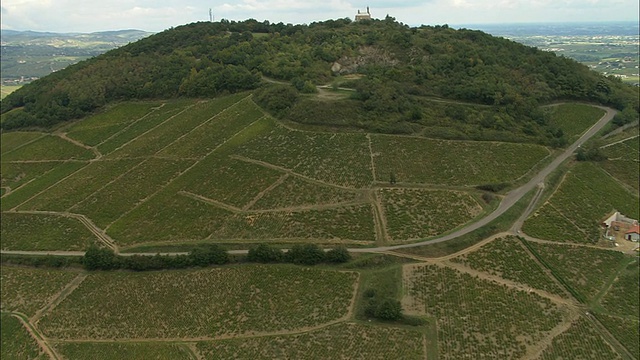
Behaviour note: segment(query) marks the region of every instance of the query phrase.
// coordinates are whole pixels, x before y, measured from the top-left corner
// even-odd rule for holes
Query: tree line
[[[305,25],[275,24],[250,20],[240,22],[228,21],[195,23],[173,28],[59,71],[23,87],[2,100],[2,129],[6,130],[31,126],[50,126],[60,122],[85,116],[113,101],[135,99],[186,97],[210,97],[271,86],[262,81],[263,76],[291,83],[293,92],[273,91],[261,100],[277,116],[300,122],[362,128],[372,131],[392,133],[413,133],[426,127],[428,135],[437,137],[538,142],[562,147],[562,134],[551,127],[539,105],[558,100],[579,100],[609,105],[625,112],[624,120],[638,117],[638,90],[624,84],[618,79],[603,76],[572,60],[478,31],[437,26],[410,27],[388,17],[381,20],[353,22],[349,19],[332,20]],[[351,98],[329,107],[302,94],[314,92],[314,85],[337,81],[331,67],[335,62],[356,63],[350,72],[357,72],[361,78],[342,81],[339,85],[353,89]],[[447,104],[424,100],[433,98],[454,100],[478,106]]]

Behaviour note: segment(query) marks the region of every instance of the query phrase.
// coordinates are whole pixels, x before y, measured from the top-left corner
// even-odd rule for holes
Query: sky
[[[377,0],[327,0],[323,1],[283,0],[215,0],[66,0],[1,0],[1,29],[61,32],[90,32],[127,29],[137,29],[154,32],[193,22],[209,20],[209,9],[211,9],[215,20],[225,19],[239,21],[251,18],[261,21],[280,22],[298,24],[348,17],[352,19],[359,9],[364,10],[369,5],[373,18],[384,18],[387,14],[410,26],[447,24],[451,25],[544,22],[638,21],[640,9],[638,0],[419,0],[397,0],[393,1]]]

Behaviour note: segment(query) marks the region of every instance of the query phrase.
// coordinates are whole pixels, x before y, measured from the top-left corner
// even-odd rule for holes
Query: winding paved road
[[[537,174],[526,184],[507,193],[497,208],[492,213],[478,221],[462,228],[452,233],[437,238],[414,243],[391,246],[370,248],[349,248],[348,251],[356,253],[370,253],[390,251],[421,246],[449,241],[478,229],[486,225],[497,218],[509,209],[526,194],[537,186],[544,187],[544,179],[562,163],[574,154],[576,150],[605,126],[615,116],[616,111],[610,108],[597,106],[605,111],[605,115],[601,118],[574,143]],[[1,254],[34,255],[75,256],[80,256],[84,254],[83,252],[58,251],[6,251],[2,250]],[[156,253],[123,253],[122,256],[145,255],[156,255]],[[249,250],[230,250],[229,254],[246,254]],[[162,255],[173,255],[188,254],[184,252],[178,253],[159,253]],[[527,212],[533,210],[529,208]]]

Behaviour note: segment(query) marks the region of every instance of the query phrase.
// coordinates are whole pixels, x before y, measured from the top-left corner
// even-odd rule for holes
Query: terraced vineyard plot
[[[479,279],[452,269],[436,265],[414,265],[412,274],[405,284],[405,292],[423,304],[427,315],[435,317],[437,323],[439,359],[461,359],[465,358],[484,359],[494,359],[498,358],[511,359],[522,357],[528,347],[545,338],[553,328],[560,324],[563,319],[563,311],[550,301],[535,294],[512,289],[494,282]]]
[[[94,153],[89,150],[76,145],[57,136],[51,135],[47,135],[16,149],[2,154],[2,162],[19,161],[52,160],[68,160],[72,159],[81,160],[87,160],[95,158]]]
[[[250,239],[261,240],[284,239],[294,239],[323,241],[348,241],[373,242],[375,237],[372,208],[370,204],[362,204],[331,209],[284,212],[242,213],[234,215],[219,228],[214,231],[210,238],[217,239]]]
[[[56,250],[84,250],[96,240],[93,234],[83,225],[79,221],[75,219],[52,215],[9,213],[2,213],[1,218],[0,240],[1,244],[0,247],[4,250],[23,250],[21,251]]]
[[[523,231],[531,236],[549,240],[588,243],[596,242],[600,236],[600,221],[615,209],[632,218],[638,218],[640,206],[638,197],[631,194],[611,177],[594,164],[582,162],[575,165],[567,175],[558,189],[544,206],[533,214],[524,224]],[[554,210],[547,210],[546,207],[551,207],[572,223],[574,228],[552,225],[558,214],[547,217]],[[567,237],[567,234],[576,234],[576,229],[585,234],[578,237]]]
[[[602,148],[603,153],[607,156],[608,160],[597,163],[606,171],[614,177],[638,191],[640,188],[639,180],[640,176],[640,168],[638,162],[640,151],[638,150],[640,139],[635,137],[620,143]]]
[[[345,323],[305,333],[287,336],[282,335],[276,336],[207,342],[198,342],[197,347],[198,351],[207,359],[336,359],[424,359],[423,341],[421,332],[398,328]]]
[[[628,265],[618,276],[604,297],[600,301],[601,304],[609,313],[623,316],[628,315],[633,315],[636,319],[640,319],[640,271],[637,260]]]
[[[109,158],[137,157],[154,155],[172,144],[183,136],[188,136],[189,133],[200,131],[199,126],[211,120],[218,114],[240,100],[242,97],[246,97],[246,93],[212,100],[199,102],[170,121],[165,122],[146,133],[141,135],[133,141],[127,144],[115,151],[109,154]]]
[[[541,360],[572,359],[583,359],[606,360],[623,359],[603,338],[589,321],[580,317],[568,330],[553,339],[551,345],[545,349],[543,353],[537,358]]]
[[[165,103],[160,109],[154,111],[132,123],[131,123],[101,142],[97,147],[102,154],[108,154],[154,128],[165,121],[170,121],[171,118],[180,114],[180,112],[187,111],[195,102],[195,100],[189,99],[181,99]]]
[[[3,311],[15,311],[23,313],[29,316],[34,315],[36,311],[42,308],[50,301],[53,296],[64,288],[69,282],[75,278],[78,274],[70,271],[50,270],[27,268],[20,268],[1,266],[0,299],[0,306]]]
[[[297,131],[291,130],[275,124],[274,120],[270,120],[269,128],[237,149],[236,154],[288,169],[308,177],[328,183],[351,188],[358,188],[366,186],[373,182],[369,147],[367,138],[364,134],[326,133],[320,133]]]
[[[11,188],[13,190],[30,181],[47,173],[47,172],[60,165],[60,163],[54,162],[32,163],[14,163],[2,162],[0,164],[1,170],[2,186]]]
[[[86,163],[74,162],[60,163],[54,169],[34,178],[34,180],[17,189],[12,189],[11,193],[2,197],[1,206],[3,211],[9,210],[25,202],[34,196],[45,190],[59,181],[88,165]]]
[[[221,227],[226,220],[233,214],[216,206],[181,195],[164,193],[160,196],[157,196],[139,206],[125,216],[119,219],[108,228],[107,233],[121,246],[127,246],[152,242],[172,242],[202,240]]]
[[[133,208],[144,199],[157,191],[169,181],[186,169],[193,162],[176,160],[149,159],[133,169],[124,176],[116,180],[70,208],[70,212],[83,214],[89,217],[98,227],[105,228],[125,213]]]
[[[639,163],[635,161],[613,160],[607,160],[599,163],[599,165],[606,171],[614,177],[629,186],[636,190],[636,192],[640,190],[640,185],[639,181],[640,177],[640,170]]]
[[[66,358],[80,360],[84,359],[89,360],[110,360],[133,359],[176,360],[187,360],[192,359],[188,350],[185,345],[157,343],[74,343],[60,343],[55,346],[58,352]]]
[[[94,193],[110,182],[114,180],[142,161],[141,159],[135,160],[130,160],[105,161],[94,162],[62,181],[20,207],[20,210],[35,210],[58,211],[65,211]]]
[[[8,133],[2,133],[0,136],[0,153],[4,156],[5,153],[12,151],[27,144],[47,135],[45,133],[37,132],[10,132]]]
[[[640,339],[640,322],[637,320],[612,316],[601,314],[595,314],[596,317],[619,342],[637,359],[640,358],[640,342],[637,340]]]
[[[429,237],[451,230],[471,220],[482,212],[482,208],[474,198],[467,193],[457,191],[439,190],[404,189],[378,189],[386,218],[389,235],[394,242],[399,242]]]
[[[552,108],[551,118],[549,124],[561,130],[564,134],[569,143],[571,143],[578,139],[580,134],[581,134],[593,125],[605,114],[604,110],[589,105],[579,104],[562,104]]]
[[[38,359],[46,359],[47,357],[37,343],[23,326],[19,319],[3,312],[0,316],[1,335],[0,338],[0,358],[5,360]]]
[[[208,154],[225,141],[243,129],[263,116],[262,112],[248,97],[241,101],[228,107],[223,111],[219,112],[214,118],[204,124],[198,130],[188,134],[160,152],[158,155],[163,156],[177,158],[199,158]],[[237,97],[230,97],[228,101],[236,101]]]
[[[155,108],[162,105],[157,102],[149,103],[127,102],[118,104],[104,112],[93,116],[76,123],[68,129],[67,134],[69,137],[89,146],[95,146],[121,130],[129,124],[145,116]]]
[[[537,145],[491,142],[457,141],[436,140],[411,137],[377,135],[371,137],[373,150],[375,156],[376,180],[385,181],[393,174],[397,182],[436,184],[449,185],[476,185],[492,183],[512,182],[525,175],[534,166],[550,154],[546,148]]]
[[[241,208],[247,204],[261,192],[266,189],[283,175],[282,172],[254,164],[229,158],[212,156],[200,162],[186,174],[178,180],[175,186],[186,192]]]
[[[250,209],[279,209],[293,207],[321,205],[353,201],[363,199],[364,194],[360,192],[341,189],[334,187],[316,184],[294,176],[288,176],[282,182],[272,189],[264,194]]]
[[[555,295],[565,296],[564,292],[542,269],[520,244],[518,239],[514,237],[505,237],[496,239],[477,250],[451,259],[451,261],[463,264],[473,269],[481,271],[530,286],[537,289],[543,290]]]
[[[79,339],[197,338],[301,329],[305,327],[316,326],[341,319],[347,315],[351,306],[357,273],[342,272],[287,266],[239,266],[235,267],[187,271],[140,273],[93,273],[71,294],[40,321],[40,329],[50,337]]]
[[[541,257],[544,262],[575,290],[587,299],[591,299],[604,287],[607,282],[615,273],[621,262],[626,261],[625,255],[617,251],[603,250],[592,248],[567,245],[544,244],[533,242],[528,242],[532,249]]]
[[[639,147],[638,143],[640,140],[638,137],[635,137],[619,143],[609,146],[602,148],[602,151],[606,157],[610,159],[621,160],[638,161],[639,155]]]

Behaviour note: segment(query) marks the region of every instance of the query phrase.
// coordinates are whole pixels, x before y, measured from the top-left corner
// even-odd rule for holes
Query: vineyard
[[[55,294],[63,289],[65,285],[75,278],[78,274],[73,272],[65,271],[33,269],[27,269],[2,266],[1,271],[1,291],[0,298],[2,311],[13,311],[23,313],[29,316],[35,314],[35,312],[43,307]]]
[[[538,238],[563,242],[588,243],[596,243],[600,237],[600,221],[615,210],[619,211],[632,218],[638,219],[640,206],[638,195],[632,195],[613,178],[598,167],[591,163],[577,163],[566,176],[558,189],[547,202],[526,221],[522,230],[529,235]]]
[[[583,317],[581,317],[573,323],[569,329],[553,339],[551,344],[542,353],[539,358],[541,360],[564,359],[583,359],[606,360],[623,359],[602,337],[594,328],[593,324]]]
[[[627,261],[627,257],[622,253],[617,251],[567,245],[555,244],[546,244],[531,242],[528,244],[539,256],[542,261],[584,299],[593,299],[598,293],[618,270],[621,264]]]
[[[589,105],[579,104],[562,104],[551,108],[551,114],[549,124],[562,131],[569,143],[573,142],[585,131],[597,122],[604,114],[604,110]]]
[[[76,219],[54,215],[37,214],[6,213],[1,216],[0,239],[0,247],[5,250],[82,250],[95,243],[95,237],[89,230]]]
[[[398,183],[414,183],[469,186],[476,185],[513,182],[527,174],[529,170],[549,155],[549,151],[544,147],[535,145],[491,142],[455,141],[437,140],[420,138],[376,135],[372,137],[372,147],[375,157],[376,179],[380,181],[387,181],[392,173]]]
[[[62,339],[128,339],[151,338],[189,338],[233,336],[279,331],[287,331],[329,323],[347,316],[352,305],[357,274],[353,273],[300,268],[289,266],[248,266],[205,270],[146,273],[99,273],[90,275],[74,292],[40,320],[39,326],[47,336]]]
[[[94,153],[89,150],[76,145],[57,136],[53,135],[45,135],[31,142],[27,143],[23,146],[19,146],[8,151],[2,153],[2,162],[35,161],[56,160],[60,161],[67,160],[89,160],[95,157]]]
[[[565,314],[562,308],[536,294],[510,288],[492,281],[485,280],[438,265],[414,265],[412,274],[405,285],[405,291],[424,305],[426,314],[435,318],[437,322],[439,359],[462,359],[472,354],[475,359],[519,358],[525,355],[528,347],[533,345],[545,338],[551,331],[562,322]]]
[[[596,314],[596,317],[617,340],[636,358],[640,358],[640,345],[638,341],[640,337],[640,321],[637,319],[632,319],[601,314]]]
[[[388,232],[393,242],[399,242],[429,237],[451,230],[471,220],[481,213],[484,208],[468,193],[455,191],[441,190],[401,189],[382,189],[378,191],[387,220]]]
[[[497,238],[496,239],[477,250],[454,258],[450,261],[463,264],[473,269],[485,272],[489,274],[513,281],[560,296],[566,296],[566,294],[560,286],[552,279],[551,275],[546,273],[527,252],[521,245],[519,240],[515,237]]]
[[[190,350],[184,345],[177,344],[151,343],[79,343],[67,342],[57,344],[56,348],[61,355],[68,359],[107,360],[134,359],[174,360],[188,360],[192,359]]]
[[[640,285],[640,270],[637,261],[631,263],[619,274],[606,294],[600,301],[601,304],[609,313],[622,316],[631,315],[636,319],[640,319]]]
[[[207,359],[331,359],[378,359],[383,360],[392,358],[401,359],[424,359],[423,336],[422,332],[392,327],[372,326],[350,323],[344,323],[297,335],[263,337],[247,339],[239,339],[208,342],[199,342],[196,347],[202,356]]]
[[[449,232],[481,216],[488,210],[478,191],[464,186],[517,181],[549,155],[547,148],[536,145],[492,142],[448,141],[385,135],[307,131],[292,129],[268,116],[254,103],[250,94],[243,93],[211,100],[180,100],[119,103],[80,122],[71,123],[56,130],[55,134],[15,132],[2,135],[2,212],[29,212],[33,222],[27,226],[13,214],[3,221],[2,243],[5,249],[30,250],[82,250],[89,244],[86,233],[70,223],[69,217],[85,217],[92,231],[104,232],[121,248],[177,244],[186,245],[207,242],[231,243],[272,242],[278,243],[305,242],[360,245],[405,243]],[[42,238],[28,242],[18,233],[37,230]],[[459,185],[456,189],[429,188],[430,184]],[[421,189],[406,187],[412,182],[421,183]]]
[[[32,359],[43,360],[47,358],[40,350],[38,345],[23,326],[19,319],[9,314],[0,313],[0,325],[2,330],[0,337],[1,344],[0,349],[0,358],[5,359]]]
[[[622,139],[622,142],[615,142],[611,145],[601,148],[602,151],[608,160],[598,163],[602,168],[614,177],[632,188],[637,192],[640,188],[638,180],[640,176],[640,170],[638,165],[640,150],[637,128],[633,131],[627,131],[623,132],[627,140]]]

